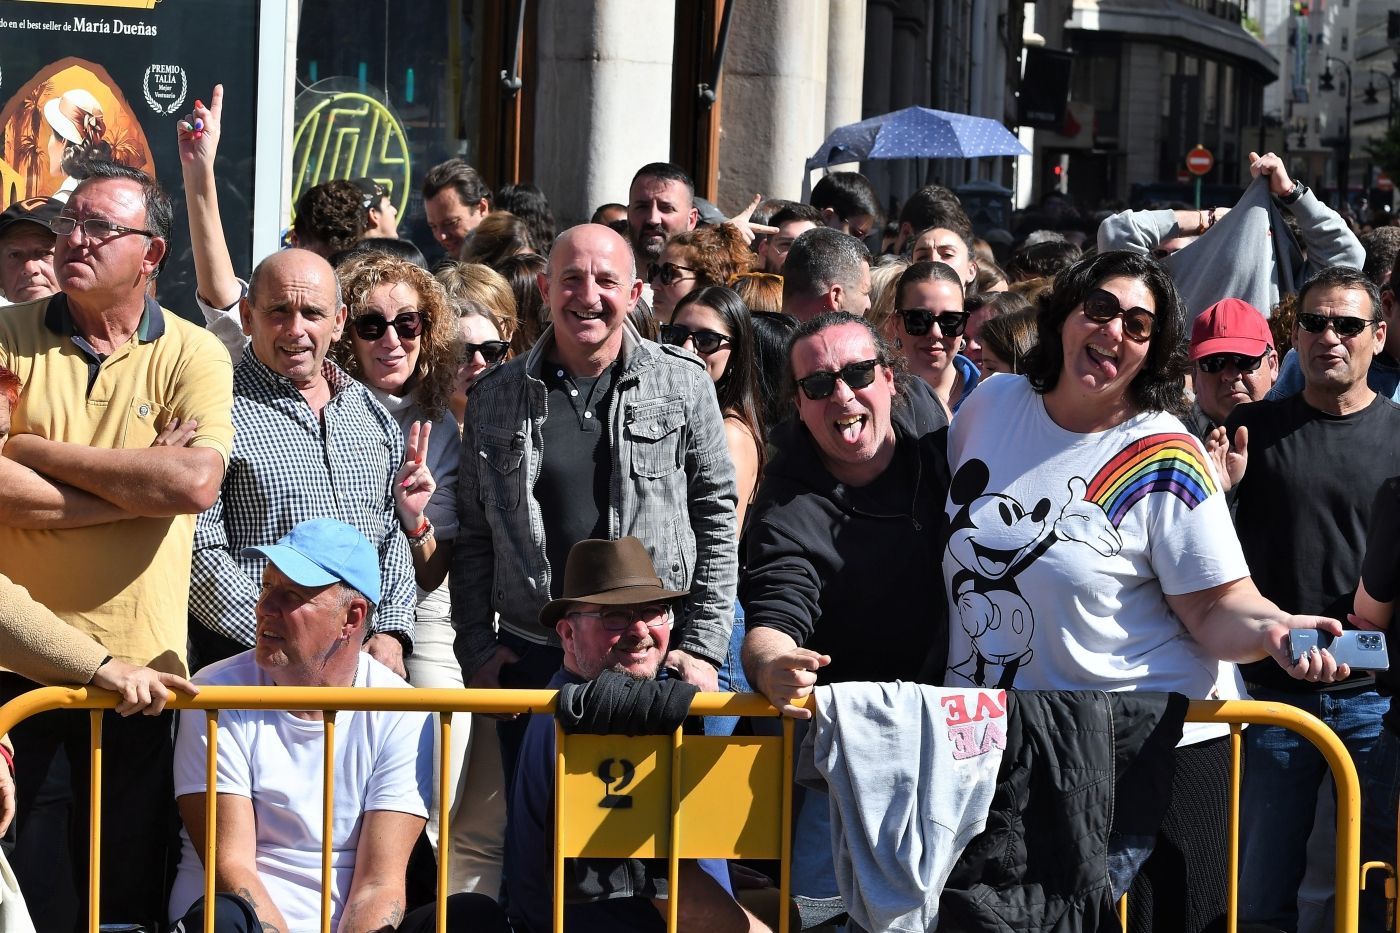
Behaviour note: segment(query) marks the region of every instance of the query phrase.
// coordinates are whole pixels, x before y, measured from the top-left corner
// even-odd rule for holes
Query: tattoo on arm
[[[259,904],[251,891],[245,886],[237,889],[233,892],[247,902],[253,908],[255,915],[259,910]],[[283,933],[276,925],[270,922],[259,919],[259,930],[263,933]]]
[[[403,905],[396,902],[389,905],[387,912],[383,918],[380,925],[366,933],[393,933],[402,921],[404,917]]]

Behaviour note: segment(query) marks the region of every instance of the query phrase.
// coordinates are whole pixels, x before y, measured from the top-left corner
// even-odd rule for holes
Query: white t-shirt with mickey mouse
[[[1213,468],[1198,440],[1172,415],[1146,412],[1104,432],[1077,434],[1056,425],[1025,377],[997,375],[970,396],[951,425],[948,454],[953,477],[947,509],[950,525],[943,566],[950,604],[948,686],[1174,691],[1196,699],[1235,699],[1245,694],[1236,665],[1215,660],[1190,634],[1163,596],[1197,592],[1250,575]],[[1194,742],[1223,733],[1224,727],[1187,724],[1185,741]]]

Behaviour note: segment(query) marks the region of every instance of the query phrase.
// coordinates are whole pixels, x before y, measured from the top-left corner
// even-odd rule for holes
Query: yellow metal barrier
[[[664,857],[668,859],[670,928],[675,930],[679,859],[695,857],[781,859],[780,903],[787,904],[790,884],[792,720],[783,720],[783,737],[729,739],[681,735],[640,737],[556,735],[560,752],[556,761],[555,930],[563,929],[562,860],[571,857]],[[439,730],[443,747],[449,747],[452,712],[509,713],[553,712],[556,693],[550,690],[496,690],[204,687],[196,698],[177,697],[171,707],[208,711],[207,782],[216,788],[217,712],[222,709],[313,710],[325,712],[326,754],[323,781],[323,846],[330,845],[334,723],[336,711],[421,711],[442,713]],[[1238,814],[1241,724],[1279,725],[1299,733],[1318,748],[1331,768],[1337,794],[1335,931],[1356,933],[1361,870],[1359,851],[1360,793],[1355,767],[1338,737],[1315,717],[1287,705],[1249,701],[1191,702],[1187,721],[1230,725],[1232,762],[1229,842],[1230,880],[1228,930],[1237,928]],[[116,706],[115,695],[85,688],[41,688],[0,706],[0,736],[28,716],[55,709],[92,709],[92,782],[89,931],[97,932],[102,748],[101,710]],[[699,694],[691,707],[696,715],[776,716],[778,712],[756,695]],[[205,821],[206,898],[213,900],[217,793],[207,794]],[[322,931],[329,933],[330,898],[328,847],[323,853]],[[445,933],[446,864],[440,858],[436,929]],[[447,794],[439,794],[440,825],[447,825]],[[448,765],[445,760],[438,776],[440,786],[446,783]],[[782,913],[779,933],[787,933],[788,915]],[[206,919],[206,933],[212,929],[213,912]]]

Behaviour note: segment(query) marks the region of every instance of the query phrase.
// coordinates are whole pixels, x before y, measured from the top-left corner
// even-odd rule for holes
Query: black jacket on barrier
[[[985,829],[966,846],[947,880],[939,903],[939,928],[971,933],[1103,933],[1120,930],[1115,902],[1150,851],[1162,817],[1170,804],[1174,759],[1188,700],[1179,694],[1135,693],[1007,691],[1007,741]]]

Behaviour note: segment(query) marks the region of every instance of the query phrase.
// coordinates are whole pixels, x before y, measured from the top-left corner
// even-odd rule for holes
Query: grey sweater
[[[1270,227],[1268,178],[1256,178],[1237,204],[1201,237],[1165,260],[1164,264],[1171,271],[1192,318],[1220,299],[1232,297],[1246,301],[1268,317],[1280,299],[1277,268]],[[1308,191],[1291,205],[1280,205],[1280,209],[1293,215],[1298,224],[1306,257],[1303,280],[1324,268],[1339,265],[1360,269],[1366,259],[1363,247],[1339,215]],[[1145,253],[1164,241],[1185,234],[1178,228],[1173,210],[1125,211],[1103,220],[1097,238],[1099,251],[1122,249]]]

